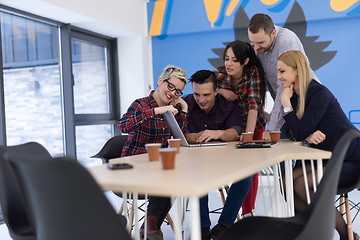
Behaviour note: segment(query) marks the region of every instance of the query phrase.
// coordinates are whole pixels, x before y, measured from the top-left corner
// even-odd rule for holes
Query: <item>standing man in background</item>
[[[274,105],[272,109],[267,128],[263,135],[264,140],[270,140],[269,131],[276,131],[281,129],[284,123],[283,116],[287,109],[282,109],[280,95],[283,89],[282,85],[278,82],[277,75],[277,68],[276,66],[278,58],[282,53],[292,50],[297,50],[301,52],[306,56],[302,43],[295,33],[290,30],[289,29],[274,25],[272,20],[267,14],[255,14],[250,20],[248,27],[248,35],[250,42],[257,54],[257,55],[261,62],[265,73],[265,78],[267,87],[274,101]],[[319,82],[313,71],[311,69],[312,78]]]

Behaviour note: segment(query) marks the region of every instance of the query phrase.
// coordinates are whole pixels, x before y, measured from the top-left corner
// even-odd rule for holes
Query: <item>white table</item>
[[[237,143],[232,142],[225,146],[182,148],[177,156],[176,163],[176,169],[172,170],[163,170],[160,161],[150,162],[148,160],[147,154],[143,154],[116,159],[115,162],[127,162],[132,164],[134,168],[130,170],[110,170],[104,165],[88,168],[104,191],[129,192],[158,196],[175,197],[185,197],[190,198],[191,210],[191,239],[201,239],[200,228],[199,198],[216,189],[223,185],[246,178],[266,167],[274,165],[285,160],[298,159],[325,159],[330,158],[331,152],[305,147],[301,146],[299,143],[288,141],[281,141],[278,146],[272,148],[252,149],[237,149],[233,146]],[[292,191],[287,191],[287,199],[293,199]],[[291,175],[288,179],[292,179]]]

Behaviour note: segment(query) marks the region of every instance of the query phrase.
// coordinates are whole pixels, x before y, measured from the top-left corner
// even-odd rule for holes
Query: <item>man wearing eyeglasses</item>
[[[207,70],[200,70],[193,74],[188,81],[192,83],[193,93],[183,98],[188,105],[187,128],[186,138],[190,142],[207,142],[212,140],[233,141],[238,140],[239,136],[244,128],[241,118],[241,112],[237,102],[227,100],[218,93],[217,82],[214,72]],[[252,181],[252,176],[241,181],[232,184],[229,191],[227,198],[217,224],[210,230],[211,222],[209,216],[208,195],[200,199],[201,234],[202,240],[217,239],[221,233],[223,231],[234,223],[235,219],[244,199],[248,192]]]

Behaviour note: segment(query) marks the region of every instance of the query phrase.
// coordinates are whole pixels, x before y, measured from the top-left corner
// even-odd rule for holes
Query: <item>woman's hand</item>
[[[284,107],[288,107],[291,106],[290,98],[292,97],[294,91],[293,88],[294,86],[292,85],[289,87],[284,88],[281,94],[281,100],[282,104]]]
[[[238,97],[238,95],[232,91],[228,89],[219,88],[218,91],[219,94],[223,96],[223,97],[229,101],[232,101],[237,99]]]
[[[317,131],[309,135],[305,140],[310,143],[312,144],[316,144],[316,145],[322,142],[326,139],[326,135],[320,131],[318,129]]]
[[[163,114],[168,111],[170,111],[174,114],[172,115],[176,115],[178,112],[178,110],[172,105],[166,105],[168,106],[163,106],[155,108],[154,109],[155,114]]]
[[[269,130],[265,130],[263,133],[263,140],[266,141],[271,141],[270,132]]]
[[[180,97],[178,97],[178,98],[174,100],[171,104],[172,105],[175,107],[178,105],[182,106],[181,107],[181,110],[186,113],[187,111],[188,113],[188,106],[186,102]]]

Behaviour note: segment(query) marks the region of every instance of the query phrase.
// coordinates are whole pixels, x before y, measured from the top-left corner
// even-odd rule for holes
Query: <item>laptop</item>
[[[225,142],[217,142],[197,143],[188,143],[174,116],[170,111],[168,111],[163,114],[170,128],[170,130],[174,138],[181,139],[181,146],[192,147],[214,146],[223,146],[228,144]]]
[[[236,148],[271,148],[278,145],[280,143],[276,142],[261,141],[255,141],[257,140],[250,142],[242,142],[235,145]]]

